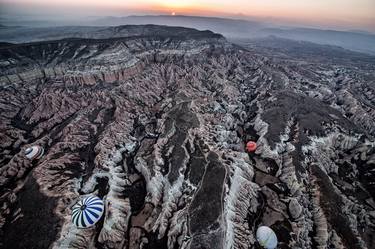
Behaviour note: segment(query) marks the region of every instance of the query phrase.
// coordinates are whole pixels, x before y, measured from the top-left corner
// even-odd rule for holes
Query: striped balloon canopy
[[[103,214],[104,210],[104,204],[102,200],[98,197],[93,195],[91,195],[79,201],[73,206],[72,211],[72,222],[79,228],[85,228],[93,226],[95,224],[99,221]]]
[[[28,159],[32,160],[36,159],[40,159],[43,155],[44,154],[44,150],[41,146],[35,145],[34,146],[28,147],[25,151],[25,155]]]

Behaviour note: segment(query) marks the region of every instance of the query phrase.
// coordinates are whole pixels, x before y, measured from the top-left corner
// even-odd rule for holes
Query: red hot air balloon
[[[254,152],[256,150],[257,146],[255,142],[253,141],[249,141],[246,145],[246,150],[249,152]]]

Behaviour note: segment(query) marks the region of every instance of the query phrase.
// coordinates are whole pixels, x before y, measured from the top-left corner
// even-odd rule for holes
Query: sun
[[[171,15],[174,16],[177,14],[174,12],[172,12]]]

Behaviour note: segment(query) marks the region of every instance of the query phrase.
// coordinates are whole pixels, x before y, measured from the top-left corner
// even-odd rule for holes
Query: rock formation
[[[375,145],[375,101],[374,72],[375,64],[326,63],[322,64],[290,58],[283,64],[279,58],[229,43],[221,35],[206,31],[158,26],[118,27],[123,37],[107,34],[99,39],[76,38],[20,44],[3,44],[0,48],[1,127],[0,176],[0,248],[103,248],[228,249],[259,248],[254,236],[258,225],[269,225],[277,234],[280,248],[375,248],[375,208]],[[71,208],[79,198],[93,193],[105,201],[104,217],[94,228],[78,229],[71,222]],[[32,145],[40,145],[46,150],[41,160],[29,161],[24,156],[24,149]],[[247,140],[256,140],[258,146],[255,153],[246,153],[245,147]]]

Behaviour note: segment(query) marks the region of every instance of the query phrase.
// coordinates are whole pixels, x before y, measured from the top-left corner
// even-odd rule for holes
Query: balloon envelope
[[[32,160],[36,159],[40,159],[43,155],[44,154],[44,150],[41,146],[35,145],[34,146],[28,147],[25,151],[25,155],[28,159]]]
[[[249,152],[254,152],[256,150],[257,146],[255,142],[253,141],[249,141],[246,145],[246,150]]]
[[[90,227],[94,225],[99,221],[103,214],[104,210],[104,204],[102,200],[98,197],[93,195],[91,195],[79,201],[73,206],[72,211],[72,222],[79,228],[85,228]]]
[[[261,246],[267,249],[273,249],[277,247],[277,243],[278,243],[276,234],[274,232],[272,229],[266,226],[262,226],[258,228],[256,233],[256,237],[258,241]]]

